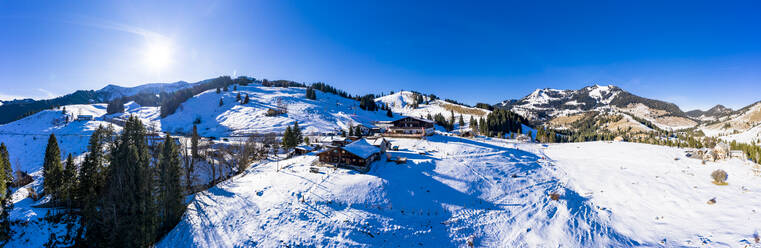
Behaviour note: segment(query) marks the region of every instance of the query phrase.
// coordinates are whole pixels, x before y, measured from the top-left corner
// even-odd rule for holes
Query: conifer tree
[[[460,127],[461,128],[465,126],[465,124],[462,114],[459,117],[459,123],[458,123]]]
[[[359,125],[358,124],[355,128],[355,133],[354,131],[355,136],[359,137],[360,138],[362,137],[362,133],[361,129]]]
[[[11,165],[10,160],[9,154],[6,146],[5,143],[0,143],[0,159],[0,170],[1,168],[0,173],[4,173],[5,175],[6,180],[12,183],[14,180],[13,170]]]
[[[223,106],[224,104],[223,100],[221,97],[219,101],[219,106]]]
[[[241,95],[239,91],[236,96],[236,102],[240,102],[241,100]]]
[[[0,244],[4,243],[5,241],[9,240],[11,235],[9,214],[13,207],[13,204],[11,200],[11,190],[12,178],[9,178],[6,173],[0,173]],[[10,166],[7,150],[3,143],[0,147],[4,152],[0,151],[0,161],[3,167]]]
[[[61,188],[61,175],[63,170],[61,160],[60,151],[57,140],[54,134],[50,134],[44,158],[43,167],[43,189],[45,193],[51,195],[54,200],[60,200],[59,195]]]
[[[122,133],[113,148],[111,153],[107,179],[104,190],[103,204],[98,208],[102,209],[101,222],[102,233],[106,235],[102,246],[115,247],[149,247],[155,240],[156,222],[153,175],[153,171],[150,165],[150,157],[147,144],[145,139],[146,131],[140,120],[133,116],[128,119]]]
[[[199,158],[200,158],[198,147],[199,139],[199,137],[196,124],[195,126],[194,124],[193,127],[191,141],[191,155],[194,161],[195,160]]]
[[[353,127],[349,126],[348,129],[348,137],[355,136],[354,132]]]
[[[65,163],[65,167],[62,174],[62,199],[68,208],[74,207],[73,206],[74,199],[75,195],[75,188],[77,185],[76,170],[76,166],[73,159],[72,155],[69,153]]]
[[[298,121],[295,121],[292,131],[294,133],[293,138],[294,142],[294,146],[298,145],[303,139],[303,135],[301,130],[299,126],[298,125]]]
[[[244,100],[243,99],[243,104],[247,104],[249,103],[250,99],[248,94],[246,94]]]
[[[218,86],[216,89],[216,93],[219,94],[221,93],[221,90]]]
[[[97,247],[101,240],[105,235],[99,231],[104,230],[99,225],[98,219],[101,215],[97,208],[105,179],[105,169],[104,164],[105,160],[104,147],[110,139],[113,130],[99,126],[93,133],[90,138],[88,148],[88,154],[86,155],[79,171],[79,183],[77,189],[77,196],[78,204],[81,208],[81,218],[82,228],[86,230],[84,237],[88,244],[96,244],[92,246]]]
[[[179,221],[185,209],[184,198],[182,193],[180,159],[179,150],[172,137],[168,133],[163,144],[162,142],[160,157],[158,166],[159,170],[159,204],[159,208],[161,220],[159,233],[166,233],[172,229]]]
[[[291,148],[292,137],[293,135],[292,131],[291,126],[287,126],[284,132],[282,140],[282,146],[287,149],[290,148]]]

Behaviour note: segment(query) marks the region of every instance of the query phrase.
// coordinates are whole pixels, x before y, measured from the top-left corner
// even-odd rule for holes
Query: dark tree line
[[[159,97],[161,102],[160,115],[163,118],[176,112],[177,108],[183,103],[197,94],[212,89],[226,87],[233,84],[235,82],[228,76],[222,76],[192,87],[172,92],[161,92]]]
[[[521,133],[522,129],[522,124],[528,123],[526,119],[519,115],[511,111],[502,109],[495,109],[484,118],[480,118],[477,125],[471,124],[478,127],[478,132],[483,135],[493,137],[495,136],[502,137],[506,134],[511,133]]]
[[[148,132],[137,117],[129,117],[122,133],[117,136],[111,128],[99,127],[90,138],[87,154],[78,169],[71,155],[66,159],[65,166],[61,163],[58,143],[54,135],[50,136],[46,151],[43,172],[45,194],[51,195],[51,205],[65,208],[69,214],[79,214],[81,218],[81,225],[75,240],[78,246],[91,247],[149,247],[178,223],[185,209],[179,146],[169,134],[151,153],[146,138]]]
[[[306,84],[287,80],[276,80],[272,81],[265,79],[262,80],[262,85],[268,87],[281,87],[285,88],[292,87],[298,87],[307,88]]]
[[[315,100],[317,99],[315,91],[313,88],[314,87],[308,87],[306,90],[306,94],[305,96],[306,98],[311,100]]]

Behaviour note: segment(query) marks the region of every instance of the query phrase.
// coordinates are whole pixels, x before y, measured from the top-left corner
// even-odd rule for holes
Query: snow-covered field
[[[594,142],[551,145],[545,152],[559,168],[559,177],[564,178],[563,183],[593,203],[598,214],[608,220],[613,229],[622,235],[644,243],[669,247],[740,247],[751,244],[760,245],[754,240],[761,230],[761,169],[758,165],[736,159],[701,164],[700,160],[685,157],[683,149],[643,144]],[[717,169],[725,170],[729,174],[727,186],[719,186],[712,183],[711,172]],[[712,205],[706,203],[713,198],[717,201]]]
[[[686,159],[680,149],[638,144],[593,142],[543,146],[496,139],[473,140],[433,135],[428,141],[395,139],[391,142],[401,150],[390,154],[409,158],[408,164],[378,161],[366,175],[342,169],[320,168],[320,174],[308,172],[317,157],[306,155],[283,161],[259,163],[242,175],[196,195],[181,223],[160,243],[159,247],[303,246],[466,247],[470,241],[477,247],[621,247],[644,246],[686,247],[736,247],[757,244],[754,237],[761,227],[761,207],[759,168],[738,160],[702,165],[699,160]],[[720,167],[730,174],[728,187],[711,184],[710,172]],[[556,202],[547,197],[551,193],[560,193],[560,199]],[[715,197],[718,203],[710,205],[705,202]]]

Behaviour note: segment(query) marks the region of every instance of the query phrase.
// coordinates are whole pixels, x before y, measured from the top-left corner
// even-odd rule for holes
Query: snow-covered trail
[[[408,158],[407,164],[378,161],[367,175],[341,169],[320,168],[320,173],[310,173],[309,168],[316,157],[308,155],[277,162],[268,162],[256,165],[243,174],[196,195],[181,223],[159,243],[158,247],[214,247],[285,246],[334,247],[338,246],[381,247],[468,247],[468,241],[479,247],[596,246],[635,246],[640,244],[620,234],[611,228],[606,216],[601,217],[589,201],[577,193],[562,186],[551,167],[540,162],[543,155],[510,148],[514,145],[433,135],[429,140],[391,140],[400,150],[391,154]],[[562,192],[561,201],[553,201],[547,195],[552,192]]]

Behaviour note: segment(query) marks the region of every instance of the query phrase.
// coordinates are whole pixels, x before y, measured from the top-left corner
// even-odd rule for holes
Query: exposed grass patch
[[[486,112],[483,110],[475,108],[471,108],[465,107],[462,106],[449,103],[443,103],[439,104],[445,109],[456,113],[471,115],[477,116],[481,116],[486,115]]]

